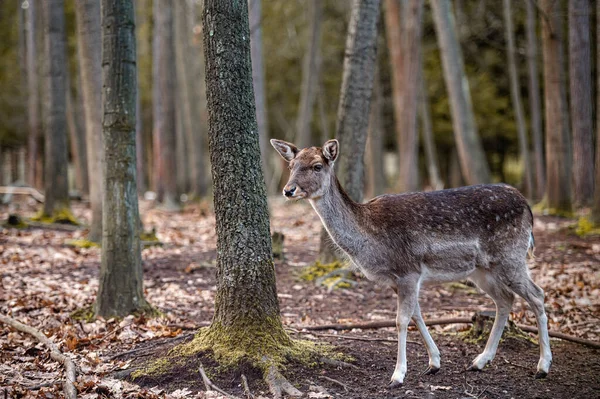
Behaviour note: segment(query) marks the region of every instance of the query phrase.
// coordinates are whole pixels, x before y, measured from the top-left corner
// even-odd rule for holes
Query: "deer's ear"
[[[323,146],[322,150],[324,157],[332,163],[337,159],[339,152],[339,144],[338,140],[334,139],[327,141]]]
[[[294,145],[290,143],[281,140],[271,139],[270,143],[281,156],[282,158],[288,162],[294,159],[298,152],[299,152],[298,148]]]

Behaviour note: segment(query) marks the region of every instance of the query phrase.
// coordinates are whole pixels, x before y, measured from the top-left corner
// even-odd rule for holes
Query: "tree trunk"
[[[102,136],[102,94],[101,35],[101,11],[99,2],[95,0],[77,0],[75,4],[77,23],[78,57],[80,71],[86,134],[88,171],[90,191],[90,203],[92,215],[88,240],[95,242],[100,242],[102,238],[102,220],[103,176],[103,162],[104,154]]]
[[[188,152],[189,148],[189,143],[185,142],[187,141],[188,130],[186,125],[187,121],[183,114],[184,100],[182,97],[182,90],[180,87],[178,81],[175,102],[175,114],[176,150],[175,155],[177,175],[176,176],[177,193],[187,193],[190,185],[190,175],[188,167],[189,156]],[[179,80],[178,73],[175,79]],[[177,43],[177,39],[176,37],[175,43]],[[177,7],[175,4],[173,8]]]
[[[461,49],[459,45],[452,9],[452,3],[446,0],[431,0],[437,38],[440,49],[446,86],[449,94],[453,127],[462,172],[467,184],[490,183],[490,175],[489,168],[477,129],[475,121],[468,80],[465,71]]]
[[[336,171],[343,186],[350,197],[357,202],[361,202],[364,190],[364,154],[369,122],[370,108],[377,57],[377,26],[380,9],[380,0],[354,0],[347,36],[343,72],[343,78],[337,115],[336,136],[340,143],[340,156],[336,163]],[[322,228],[319,256],[321,262],[331,261],[333,255],[332,248],[326,241],[327,233]]]
[[[543,53],[545,102],[546,155],[547,177],[546,187],[547,207],[554,213],[570,213],[572,209],[571,198],[571,169],[569,161],[569,135],[568,118],[565,118],[566,103],[565,90],[562,34],[561,3],[554,0],[541,0],[542,28],[542,49]]]
[[[102,124],[104,152],[104,197],[101,264],[98,293],[95,305],[96,314],[105,318],[114,317],[122,317],[135,312],[147,311],[149,306],[144,297],[139,229],[139,215],[136,182],[136,152],[135,139],[136,117],[136,52],[134,6],[131,0],[102,0],[102,34],[103,120]]]
[[[148,119],[144,117],[144,105],[142,101],[143,94],[141,88],[143,84],[144,77],[152,73],[151,68],[145,68],[149,71],[140,72],[144,67],[140,64],[151,56],[151,29],[149,28],[151,19],[148,10],[151,0],[136,0],[134,4],[136,12],[136,41],[137,49],[136,53],[137,59],[137,82],[138,86],[136,101],[136,157],[137,181],[138,195],[143,196],[149,189],[149,179],[150,169],[148,152],[152,150],[152,133],[148,134],[148,129],[151,125]]]
[[[38,55],[36,43],[37,19],[36,20],[37,6],[36,2],[31,1],[27,10],[27,16],[26,50],[28,103],[28,163],[29,167],[27,177],[27,181],[30,186],[40,188],[38,184],[39,179],[42,172],[38,165],[38,161],[41,156],[39,143],[42,133],[40,118],[40,113],[38,63]]]
[[[596,143],[595,166],[595,182],[594,199],[592,209],[592,216],[591,214],[592,221],[596,226],[600,225],[600,70],[598,66],[600,66],[600,1],[596,1],[596,7],[596,52],[596,71],[597,77],[596,102]]]
[[[526,1],[527,13],[527,22],[526,26],[527,36],[527,56],[529,83],[528,87],[529,91],[530,112],[531,126],[534,147],[535,165],[535,198],[539,199],[545,194],[546,175],[542,128],[541,107],[538,68],[537,66],[538,58],[536,26],[536,13],[535,4],[531,1]]]
[[[419,97],[418,101],[419,105],[422,137],[422,141],[425,152],[428,173],[430,185],[434,191],[442,189],[444,185],[441,179],[439,170],[436,147],[433,135],[430,111],[430,106],[426,82],[421,58],[421,71],[419,79],[420,84]]]
[[[591,204],[594,191],[594,175],[590,171],[590,166],[594,163],[592,111],[592,83],[589,16],[591,9],[588,0],[572,0],[568,2],[569,28],[569,71],[571,116],[573,143],[573,166],[574,202],[579,206],[587,206]]]
[[[267,182],[271,183],[273,174],[272,161],[272,154],[269,143],[269,130],[267,114],[265,79],[263,60],[262,39],[261,0],[248,0],[249,4],[249,23],[251,27],[250,38],[252,69],[252,75],[256,108],[256,118],[257,122],[260,146],[263,172]],[[269,192],[273,193],[277,191],[277,187],[268,187]]]
[[[69,209],[69,191],[67,173],[68,157],[66,129],[67,128],[66,117],[67,64],[65,24],[63,0],[49,0],[42,2],[44,15],[46,72],[45,80],[46,86],[44,93],[46,110],[45,114],[46,120],[44,126],[45,150],[45,176],[44,180],[45,198],[42,216],[52,218]]]
[[[74,99],[73,92],[70,86],[69,79],[67,79],[66,105],[67,127],[70,147],[73,163],[75,179],[75,186],[80,194],[88,194],[89,192],[86,146],[84,127],[77,115],[78,109],[76,102]]]
[[[323,5],[321,0],[308,0],[308,9],[309,31],[307,49],[304,57],[304,61],[302,73],[302,83],[298,115],[296,123],[296,131],[297,135],[295,141],[299,148],[306,148],[315,144],[312,139],[311,124],[313,117],[314,103],[316,98],[320,72],[320,56],[321,30],[323,15]]]
[[[521,159],[523,163],[523,171],[525,191],[526,197],[533,198],[533,174],[531,166],[530,155],[527,136],[526,123],[520,93],[520,87],[518,73],[516,62],[516,52],[514,36],[514,30],[512,21],[511,0],[503,0],[503,5],[505,26],[505,30],[507,45],[507,59],[509,70],[510,88],[513,107],[516,117],[519,147]]]
[[[155,168],[155,178],[158,184],[164,191],[159,190],[159,197],[166,210],[178,210],[180,207],[177,194],[177,180],[173,177],[177,175],[176,151],[175,96],[175,68],[173,30],[173,3],[169,0],[154,0],[154,48],[153,79],[154,89],[153,93],[154,117],[155,152],[158,158]]]
[[[217,292],[215,302],[215,314],[207,336],[222,347],[249,350],[268,351],[272,346],[290,342],[282,327],[276,290],[265,183],[260,162],[260,148],[255,111],[249,37],[248,6],[246,1],[230,2],[215,0],[206,0],[203,15],[203,31],[206,68],[206,82],[209,118],[209,139],[212,169],[217,238]]]
[[[366,147],[366,167],[367,175],[365,193],[366,198],[372,198],[383,193],[385,189],[386,183],[384,168],[384,149],[383,140],[385,132],[383,126],[383,95],[378,73],[376,69],[373,88],[373,96],[369,121],[368,137]]]
[[[418,160],[418,145],[417,122],[420,59],[423,5],[423,0],[410,0],[405,6],[405,14],[403,20],[403,38],[404,62],[403,73],[404,79],[403,90],[402,113],[400,119],[402,127],[399,139],[399,158],[400,163],[399,174],[400,192],[412,192],[417,190],[419,185]]]

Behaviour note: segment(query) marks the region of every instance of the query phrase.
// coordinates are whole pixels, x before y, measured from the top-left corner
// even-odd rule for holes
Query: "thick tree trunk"
[[[260,161],[260,148],[255,111],[250,52],[250,37],[247,1],[229,2],[215,0],[206,0],[203,16],[203,31],[206,68],[206,80],[209,120],[209,139],[212,169],[217,238],[217,260],[218,268],[214,318],[208,334],[223,345],[231,345],[239,349],[256,348],[260,351],[270,350],[262,345],[266,342],[276,345],[288,340],[281,323],[275,281],[265,184]]]
[[[104,179],[104,196],[101,267],[98,293],[95,306],[96,314],[103,317],[122,317],[129,314],[148,310],[149,306],[144,297],[139,233],[139,215],[136,182],[136,155],[135,138],[136,116],[136,53],[134,8],[131,0],[102,0],[102,45],[103,109]]]
[[[302,82],[298,115],[296,122],[296,131],[297,135],[295,141],[299,148],[305,148],[317,144],[312,141],[311,123],[313,119],[314,102],[316,98],[320,72],[320,56],[321,30],[323,15],[323,5],[321,0],[308,0],[308,7],[309,33],[306,54],[305,52],[302,74]]]
[[[490,175],[489,168],[477,129],[475,121],[468,80],[465,71],[462,54],[457,35],[452,8],[452,3],[446,0],[431,0],[437,39],[439,44],[447,89],[449,94],[453,127],[462,172],[467,184],[490,183]]]
[[[526,1],[527,15],[527,22],[526,26],[527,36],[527,57],[529,82],[528,87],[529,93],[530,113],[532,137],[534,146],[535,168],[535,198],[539,199],[542,198],[545,192],[546,174],[543,142],[540,93],[538,69],[538,42],[536,30],[536,13],[535,4],[531,1]]]
[[[159,190],[159,197],[166,210],[176,210],[180,208],[177,192],[176,170],[177,166],[176,159],[175,88],[176,82],[173,31],[173,3],[169,0],[154,0],[154,54],[153,71],[154,135],[155,153],[158,158],[155,168],[155,180],[164,191]]]
[[[569,71],[571,116],[573,143],[573,162],[574,202],[579,206],[587,206],[591,204],[594,190],[594,175],[590,171],[590,167],[594,162],[592,111],[592,82],[590,44],[590,28],[589,24],[591,7],[588,0],[569,0],[568,5],[569,25]]]
[[[354,0],[347,37],[343,71],[343,78],[337,115],[336,136],[340,143],[341,149],[339,158],[336,163],[336,171],[343,186],[348,194],[354,201],[361,202],[364,190],[364,154],[369,122],[370,108],[376,64],[377,26],[380,9],[380,0]],[[333,255],[332,246],[327,243],[325,238],[327,234],[323,229],[321,233],[321,244],[319,254],[320,261],[330,261]]]
[[[507,59],[509,70],[510,85],[511,97],[516,118],[520,156],[523,163],[523,170],[524,184],[526,197],[533,198],[533,172],[531,166],[530,155],[527,136],[526,123],[520,93],[520,87],[518,73],[516,62],[516,52],[514,36],[514,30],[512,21],[511,0],[503,0],[504,17],[507,46]]]
[[[596,16],[597,20],[596,25],[596,72],[597,76],[596,105],[596,143],[595,166],[595,182],[594,199],[592,209],[592,221],[596,226],[600,225],[600,67],[600,41],[600,1],[596,1]]]
[[[70,147],[73,163],[75,179],[75,187],[80,193],[85,195],[89,193],[88,175],[86,145],[84,126],[78,115],[78,107],[69,83],[69,79],[67,79],[66,105],[67,127]]]
[[[572,208],[571,199],[571,170],[569,150],[569,135],[568,118],[565,118],[566,102],[565,92],[562,32],[561,2],[553,0],[542,0],[540,4],[542,19],[542,43],[544,72],[546,149],[546,163],[547,169],[546,196],[548,208],[553,212],[558,213],[571,212]]]
[[[46,87],[44,91],[46,108],[44,129],[45,147],[45,177],[44,181],[45,199],[42,216],[53,217],[69,208],[69,191],[67,173],[68,159],[67,155],[66,90],[67,77],[65,20],[63,0],[48,0],[43,2],[44,28],[46,68],[45,79]]]
[[[432,128],[432,123],[431,119],[429,97],[427,91],[427,87],[423,69],[422,68],[422,58],[421,61],[421,72],[419,78],[420,86],[418,102],[419,106],[421,126],[422,141],[425,152],[430,187],[434,190],[438,190],[442,189],[444,185],[440,176],[437,153]]]
[[[402,126],[399,144],[399,158],[400,163],[399,174],[400,192],[412,192],[417,190],[419,185],[418,160],[418,139],[417,122],[420,64],[423,0],[410,0],[404,8],[406,13],[403,19],[404,61],[403,73],[404,77],[402,111],[400,119]]]
[[[86,134],[88,171],[90,191],[90,203],[92,215],[88,240],[95,242],[100,242],[102,238],[102,209],[103,187],[103,166],[102,117],[103,113],[102,106],[101,23],[101,14],[100,5],[97,0],[78,0],[75,4],[75,9],[77,20],[78,55],[80,71]]]
[[[383,95],[381,85],[377,71],[376,72],[373,88],[373,96],[369,121],[369,127],[366,148],[366,167],[367,175],[365,191],[366,198],[372,198],[383,193],[385,189],[386,183],[384,168],[384,149],[383,140],[385,132],[383,126]]]
[[[39,188],[38,182],[42,172],[39,167],[40,149],[40,140],[42,133],[40,113],[38,65],[38,59],[36,35],[37,29],[37,3],[31,0],[27,12],[26,54],[28,99],[28,163],[29,167],[27,175],[27,181],[30,186]]]
[[[262,37],[262,21],[261,0],[248,0],[249,4],[249,23],[251,27],[250,36],[252,72],[256,110],[256,116],[259,138],[263,171],[266,181],[271,185],[273,170],[272,165],[272,153],[269,149],[269,130],[267,114],[265,79],[265,74],[263,62]],[[273,187],[267,187],[269,191],[273,193],[278,190],[274,185]]]

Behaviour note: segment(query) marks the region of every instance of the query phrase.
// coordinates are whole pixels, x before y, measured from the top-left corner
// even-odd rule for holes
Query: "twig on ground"
[[[52,380],[54,381],[48,381],[35,384],[31,385],[24,385],[25,388],[31,391],[35,391],[45,387],[48,387],[53,386],[59,383],[61,381],[56,380]]]
[[[283,393],[293,397],[299,397],[303,396],[303,393],[294,387],[277,369],[273,364],[269,368],[265,379],[273,396],[274,399],[283,399]]]
[[[241,376],[242,384],[244,392],[246,399],[254,399],[254,395],[251,393],[246,376],[243,373]]]
[[[54,360],[62,363],[65,368],[65,379],[63,383],[63,389],[66,399],[76,399],[77,395],[77,391],[74,384],[76,381],[76,370],[75,365],[71,359],[59,351],[58,347],[40,331],[34,328],[21,323],[13,318],[0,314],[0,322],[4,323],[19,331],[24,332],[33,336],[39,341],[49,348],[50,352],[50,357]]]
[[[156,341],[142,347],[136,348],[123,352],[110,356],[107,360],[111,361],[131,354],[139,354],[139,352],[145,353],[145,352],[155,348],[155,347],[179,341],[194,335],[194,333],[185,333],[187,334],[182,334],[176,337],[161,341]]]
[[[324,337],[329,337],[345,339],[350,340],[365,341],[386,342],[397,343],[397,339],[385,338],[359,337],[343,335],[316,333],[309,331],[301,332],[298,333],[310,334],[315,336]],[[420,344],[420,342],[409,340],[407,340],[407,343],[416,344]]]
[[[349,390],[348,386],[345,384],[335,379],[325,376],[319,376],[322,378],[326,380],[334,383],[339,385],[343,387],[346,392],[350,391]]]
[[[358,369],[358,366],[346,362],[328,358],[321,358],[320,361],[322,363],[338,367],[345,368],[351,368]]]
[[[200,363],[199,369],[202,379],[206,387],[206,390],[209,391],[209,390],[216,391],[226,396],[226,397],[234,399],[238,399],[237,397],[229,394],[219,388],[214,384],[212,383],[206,374],[204,370],[202,365]]]
[[[76,231],[85,228],[85,226],[76,225],[61,223],[45,223],[34,221],[30,219],[26,219],[26,223],[31,227],[54,230],[72,231]]]

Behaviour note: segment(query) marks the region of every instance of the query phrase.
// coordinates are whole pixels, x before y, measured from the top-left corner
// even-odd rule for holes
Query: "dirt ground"
[[[58,231],[35,228],[20,230],[6,227],[0,231],[0,312],[45,331],[80,367],[78,386],[82,398],[109,397],[219,397],[206,393],[197,367],[202,363],[213,380],[222,390],[242,397],[241,372],[247,377],[253,394],[268,396],[268,390],[255,369],[221,370],[208,357],[194,359],[165,376],[137,380],[132,384],[119,379],[146,361],[161,356],[172,346],[189,338],[197,327],[209,323],[212,315],[215,290],[215,243],[214,220],[209,206],[188,207],[182,214],[166,214],[143,203],[142,211],[145,229],[155,228],[162,245],[143,249],[145,293],[148,300],[165,314],[157,319],[129,318],[122,320],[76,321],[70,313],[93,303],[98,281],[99,248],[72,248],[67,241],[83,236],[84,231]],[[353,357],[355,368],[339,368],[325,364],[309,368],[291,363],[283,373],[309,397],[374,398],[600,398],[600,351],[560,340],[551,340],[554,362],[547,380],[533,379],[539,353],[538,346],[526,340],[509,338],[502,340],[494,363],[482,372],[465,372],[467,365],[483,349],[484,343],[467,343],[456,335],[469,325],[449,325],[429,328],[442,353],[442,368],[437,375],[420,375],[427,368],[427,354],[416,331],[409,331],[408,359],[409,371],[403,387],[388,391],[387,386],[395,364],[396,348],[394,329],[306,332],[298,326],[388,320],[395,317],[395,298],[393,292],[358,276],[356,287],[328,292],[327,288],[299,279],[300,271],[314,260],[318,249],[319,220],[307,204],[287,203],[275,198],[271,203],[272,230],[285,233],[284,260],[276,261],[277,285],[283,321],[294,337],[332,343],[341,352]],[[545,289],[550,329],[596,341],[600,341],[600,241],[597,237],[579,238],[568,229],[575,221],[536,215],[536,258],[530,261],[530,268],[535,281]],[[60,397],[61,367],[47,356],[47,352],[29,337],[0,324],[0,397]],[[469,317],[476,312],[493,309],[492,301],[472,287],[452,283],[423,288],[420,302],[425,319],[454,316]],[[523,301],[517,300],[510,318],[521,324],[535,325],[535,319]],[[75,214],[84,222],[90,213],[80,204],[75,206]],[[33,214],[32,205],[22,204],[14,212]],[[0,208],[0,217],[5,221],[10,210]],[[352,340],[347,337],[377,339],[365,341]]]

